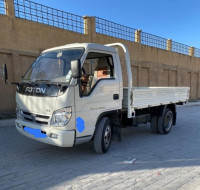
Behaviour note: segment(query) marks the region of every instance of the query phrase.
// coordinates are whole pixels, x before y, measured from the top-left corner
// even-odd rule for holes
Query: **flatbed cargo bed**
[[[170,104],[175,103],[181,103],[186,102],[189,100],[190,88],[188,87],[134,87],[132,88],[131,103],[131,108],[135,110],[137,109],[141,109],[151,107]],[[126,87],[124,88],[123,89],[123,98],[122,107],[126,109],[128,108],[128,88]]]

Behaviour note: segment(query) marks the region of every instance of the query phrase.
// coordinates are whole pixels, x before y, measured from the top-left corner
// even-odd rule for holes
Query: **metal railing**
[[[84,24],[83,20],[81,16],[76,15],[66,12],[49,7],[27,0],[14,0],[15,14],[16,17],[19,18],[33,21],[44,24],[68,30],[80,33],[84,33]]]
[[[6,15],[6,9],[5,4],[5,0],[0,0],[0,14]]]
[[[163,49],[167,50],[166,49],[167,43],[167,39],[154,35],[148,33],[142,32],[141,33],[141,44],[149,46],[158,48]]]
[[[200,49],[196,48],[194,50],[194,56],[200,58]]]
[[[96,18],[96,32],[102,34],[122,39],[134,42],[138,42],[144,45],[145,45],[165,50],[170,50],[174,52],[186,55],[189,55],[190,47],[190,46],[173,41],[171,41],[171,49],[168,49],[167,45],[168,43],[166,38],[160,37],[149,33],[143,32],[141,31],[139,39],[135,39],[137,35],[136,32],[137,30],[133,28],[127,27],[113,22],[97,17]],[[200,57],[200,49],[195,48],[194,55],[196,57]]]
[[[189,55],[189,50],[190,46],[183,44],[173,41],[172,42],[172,51],[178,53],[182,54]]]
[[[97,17],[96,18],[96,32],[102,34],[118,38],[130,41],[135,41],[135,33],[136,29],[124,26],[107,20]]]

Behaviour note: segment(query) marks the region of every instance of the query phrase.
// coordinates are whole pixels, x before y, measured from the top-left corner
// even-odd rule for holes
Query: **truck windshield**
[[[23,78],[23,82],[29,81],[30,82],[36,82],[55,83],[67,83],[69,84],[71,77],[71,68],[70,64],[72,60],[75,60],[80,59],[83,53],[84,49],[80,48],[81,49],[71,49],[59,50],[48,52],[42,53],[35,61],[31,66]]]

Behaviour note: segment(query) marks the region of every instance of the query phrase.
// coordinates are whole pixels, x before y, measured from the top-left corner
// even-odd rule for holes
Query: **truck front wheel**
[[[163,115],[164,116],[159,116],[158,121],[158,132],[161,134],[168,134],[170,132],[173,125],[173,113],[170,109],[166,109]]]
[[[105,153],[107,152],[109,148],[111,143],[112,133],[111,120],[107,117],[103,117],[98,123],[96,127],[95,133],[94,136],[94,148],[95,152],[100,154]]]

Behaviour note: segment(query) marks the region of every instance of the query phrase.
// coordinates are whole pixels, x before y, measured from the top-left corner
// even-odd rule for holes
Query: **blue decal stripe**
[[[28,132],[29,134],[34,135],[35,138],[45,138],[48,136],[45,134],[41,133],[41,130],[39,129],[33,129],[28,127],[24,127],[24,131]]]
[[[79,116],[76,120],[76,127],[78,131],[78,132],[82,133],[85,129],[85,121],[80,117]]]

